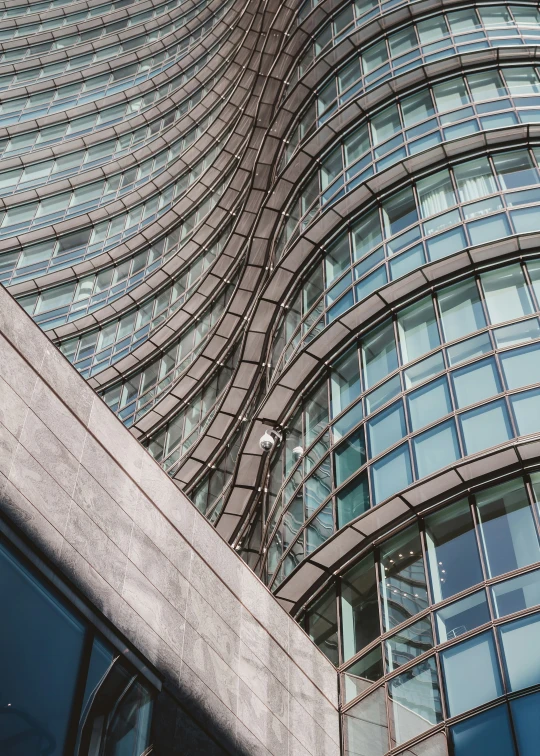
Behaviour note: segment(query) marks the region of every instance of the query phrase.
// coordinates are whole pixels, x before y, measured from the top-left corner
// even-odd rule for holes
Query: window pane
[[[503,693],[493,637],[491,631],[483,633],[446,650],[440,654],[444,674],[447,703],[450,716],[454,716],[496,698]]]
[[[375,500],[375,504],[379,503],[401,489],[406,488],[412,481],[409,450],[408,445],[405,444],[400,447],[376,462],[371,468],[372,474]]]
[[[309,635],[312,640],[330,660],[335,665],[339,664],[338,652],[337,617],[337,613],[336,592],[333,586],[317,601],[313,607],[306,612],[306,629]]]
[[[437,213],[442,212],[456,204],[455,197],[452,184],[448,170],[443,170],[427,178],[417,182],[417,189],[419,197],[422,217],[425,218]]]
[[[433,645],[433,639],[430,618],[425,618],[404,629],[385,642],[385,653],[387,668],[389,672],[395,670],[405,664],[429,650]]]
[[[387,631],[395,627],[424,609],[428,605],[426,581],[420,538],[417,525],[407,529],[382,545],[380,555],[381,582],[380,587],[384,630]]]
[[[349,667],[343,677],[345,692],[345,702],[347,703],[371,686],[372,682],[376,681],[382,677],[384,673],[381,646],[379,645]]]
[[[404,363],[411,361],[440,345],[438,330],[432,300],[429,296],[402,311],[398,319],[398,329],[402,354]]]
[[[505,88],[497,71],[486,71],[480,73],[467,75],[467,77],[472,93],[474,101],[476,102],[488,99],[501,97],[506,94]]]
[[[444,112],[458,108],[469,102],[469,99],[463,79],[458,77],[434,86],[433,91],[439,112]]]
[[[328,423],[328,411],[327,384],[326,379],[317,390],[306,400],[304,409],[305,417],[305,442],[307,448],[311,444]]]
[[[408,128],[432,116],[435,112],[429,90],[424,90],[419,93],[413,95],[406,98],[401,101],[401,105],[405,126]]]
[[[501,354],[500,358],[507,385],[509,389],[518,388],[525,385],[536,382],[536,378],[540,375],[540,345],[537,344],[517,349]]]
[[[0,545],[0,599],[2,607],[2,620],[0,624],[0,641],[2,650],[2,702],[3,714],[0,718],[0,742],[13,754],[32,754],[41,751],[53,756],[63,756],[76,685],[85,632],[84,627],[56,597],[4,548]],[[7,703],[11,704],[11,715],[6,707]],[[13,739],[13,750],[7,744]]]
[[[396,105],[392,105],[381,112],[371,119],[371,127],[374,145],[378,145],[395,134],[397,131],[401,130],[401,125],[398,111]]]
[[[352,230],[353,256],[355,261],[359,260],[369,251],[382,242],[382,236],[378,211],[372,211],[361,222],[354,226]]]
[[[507,615],[540,605],[540,571],[536,570],[532,572],[501,582],[491,588],[495,613],[497,617],[503,617]]]
[[[392,236],[418,220],[418,216],[414,197],[411,189],[406,189],[383,203],[383,217],[386,237]]]
[[[526,435],[538,432],[540,429],[540,389],[536,389],[511,396],[510,400],[516,421],[519,435]]]
[[[490,614],[485,592],[482,590],[453,603],[436,612],[437,635],[441,643],[455,638],[490,621]]]
[[[504,625],[499,628],[499,632],[505,661],[505,673],[510,691],[517,691],[540,683],[540,647],[538,640],[540,629],[540,615],[536,614]]]
[[[461,455],[458,442],[455,421],[452,419],[413,438],[413,443],[418,479],[426,476],[456,461]]]
[[[362,351],[364,367],[365,383],[367,389],[372,386],[398,367],[396,348],[392,320],[376,328],[363,339],[362,344]]]
[[[392,745],[398,744],[417,736],[442,720],[442,709],[436,667],[434,658],[430,658],[394,678],[389,682],[388,687],[391,704],[392,724]]]
[[[356,346],[333,365],[331,376],[331,390],[332,416],[335,417],[360,395],[360,378],[358,352]]]
[[[336,494],[338,525],[340,528],[347,523],[359,516],[369,508],[369,487],[366,473],[362,473]]]
[[[453,168],[454,175],[457,183],[459,195],[462,202],[466,202],[484,197],[497,191],[497,187],[487,158],[479,158],[479,159],[458,165]]]
[[[368,423],[368,433],[370,453],[370,457],[376,456],[392,445],[399,441],[406,433],[405,415],[402,402],[398,401],[393,405],[373,418]]]
[[[352,756],[382,756],[389,750],[388,739],[388,729],[384,688],[379,688],[349,710],[345,716],[346,754]]]
[[[460,408],[476,403],[502,392],[502,388],[494,358],[491,357],[480,361],[452,373],[452,379],[457,405]]]
[[[430,383],[408,395],[408,401],[409,413],[412,429],[417,430],[433,422],[452,411],[452,407],[450,398],[450,394],[446,377],[444,376],[439,379]]]
[[[540,560],[540,548],[532,514],[524,484],[520,478],[505,484],[491,488],[478,494],[476,498],[481,530],[481,540],[485,555],[489,576],[494,577]]]
[[[507,707],[502,705],[477,715],[458,724],[451,728],[452,739],[454,747],[454,756],[516,756],[512,738]]]
[[[337,448],[334,455],[336,486],[340,485],[366,462],[366,457],[364,435],[363,427],[357,430],[342,443]]]
[[[535,694],[521,697],[510,702],[512,715],[520,756],[537,756],[540,739],[540,717],[538,717],[538,712],[540,708],[540,692]]]
[[[483,580],[474,527],[467,500],[462,500],[431,515],[426,518],[426,533],[428,564],[434,601],[437,602],[447,598]]]
[[[341,582],[341,604],[342,626],[343,660],[346,661],[380,635],[380,630],[376,578],[373,555],[369,555],[345,574]]]
[[[499,400],[460,415],[460,421],[465,443],[466,454],[472,454],[507,441],[513,436],[504,400]]]
[[[447,287],[438,292],[437,297],[441,314],[442,323],[446,341],[452,341],[482,328],[486,325],[485,319],[477,286],[474,280],[469,280],[462,283]]]
[[[539,180],[539,174],[537,170],[534,166],[528,151],[522,150],[492,156],[498,176],[504,189],[512,189],[537,184]]]

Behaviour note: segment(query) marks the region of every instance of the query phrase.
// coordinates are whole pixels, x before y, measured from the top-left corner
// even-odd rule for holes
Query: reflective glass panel
[[[444,676],[447,704],[450,717],[456,715],[499,697],[503,692],[498,665],[493,636],[490,630],[442,651],[440,655]]]
[[[430,618],[428,617],[417,622],[404,629],[386,641],[385,642],[385,653],[387,669],[388,672],[392,671],[405,664],[429,650],[433,645],[433,638]]]
[[[507,708],[505,704],[488,710],[451,727],[451,734],[455,756],[515,756],[515,751],[513,743]]]
[[[350,658],[380,635],[380,630],[376,579],[373,555],[369,555],[361,561],[344,575],[341,584],[341,606],[343,651],[344,661]]]
[[[350,701],[370,686],[372,682],[376,681],[382,677],[384,673],[382,654],[380,645],[378,645],[366,655],[362,657],[349,667],[343,677],[345,692],[345,698],[346,702]]]
[[[380,587],[384,631],[388,631],[424,609],[428,604],[426,580],[420,538],[417,526],[408,528],[384,543],[381,547],[380,558],[381,581]]]
[[[540,605],[540,570],[533,571],[504,581],[491,587],[494,610],[497,617],[503,617],[507,615]]]
[[[540,549],[536,529],[524,484],[520,478],[477,494],[476,498],[480,524],[481,540],[490,577],[494,577],[527,565],[540,560]]]
[[[451,412],[452,408],[449,389],[446,377],[444,376],[439,379],[430,383],[408,395],[408,400],[409,414],[412,428],[414,431],[434,422],[443,416]]]
[[[380,459],[372,465],[371,471],[375,498],[375,503],[382,501],[401,489],[406,488],[412,481],[412,476],[409,449],[408,445],[404,444]]]
[[[466,453],[471,454],[500,444],[512,438],[513,434],[504,400],[499,400],[464,413],[459,416],[464,439]]]
[[[362,353],[364,366],[365,384],[367,389],[372,386],[398,367],[397,355],[394,334],[393,323],[389,321],[375,329],[362,340]]]
[[[424,477],[453,463],[461,457],[454,418],[443,423],[413,438],[413,445],[418,479]]]
[[[366,459],[364,435],[364,430],[362,426],[338,446],[334,454],[335,473],[336,485],[340,485],[363,465]]]
[[[389,750],[388,737],[388,729],[384,688],[379,688],[351,708],[345,716],[345,730],[346,754],[353,756],[383,756]]]
[[[530,295],[520,266],[515,265],[481,274],[481,280],[491,323],[496,324],[531,314],[533,310]]]
[[[441,609],[435,613],[438,639],[442,643],[451,640],[490,621],[490,614],[485,591],[483,590],[472,594]]]
[[[311,639],[321,650],[335,665],[339,665],[338,646],[338,637],[336,592],[334,587],[330,587],[316,603],[306,614],[306,629]]]
[[[402,401],[398,401],[391,406],[368,421],[368,433],[370,452],[371,457],[377,456],[386,449],[400,440],[406,433],[405,415]]]
[[[435,659],[430,658],[395,677],[387,684],[391,703],[392,729],[392,744],[395,745],[417,736],[442,720],[442,708]]]
[[[440,342],[436,320],[431,297],[426,297],[402,311],[398,317],[398,327],[401,350],[404,363],[411,361],[438,346]]]
[[[540,630],[540,614],[535,614],[503,625],[499,627],[499,632],[504,658],[505,673],[509,690],[516,691],[536,685],[540,683],[540,645],[538,641]]]
[[[520,756],[536,756],[538,752],[538,744],[540,741],[540,717],[537,716],[540,709],[540,693],[535,693],[530,695],[521,697],[511,701],[510,704],[516,737]]]
[[[452,341],[482,328],[486,325],[485,319],[477,286],[475,280],[470,280],[445,288],[438,292],[437,297],[441,314],[442,323],[446,341]]]
[[[456,370],[452,373],[452,378],[457,405],[460,408],[477,403],[492,396],[496,395],[502,391],[502,387],[494,358],[487,358],[464,368]]]
[[[473,521],[467,500],[462,500],[442,509],[426,518],[426,536],[429,571],[434,602],[441,601],[478,583],[483,579]]]

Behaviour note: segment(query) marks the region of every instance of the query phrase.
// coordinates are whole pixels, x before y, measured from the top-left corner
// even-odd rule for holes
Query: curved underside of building
[[[540,660],[532,639],[538,623],[540,541],[540,247],[540,13],[536,3],[423,2],[248,0],[89,0],[82,2],[4,3],[0,16],[0,280],[110,408],[237,551],[341,671],[344,753],[357,756],[477,754],[491,732],[503,756],[533,754],[527,712],[536,704]],[[273,431],[274,449],[264,453],[258,442],[265,431]]]

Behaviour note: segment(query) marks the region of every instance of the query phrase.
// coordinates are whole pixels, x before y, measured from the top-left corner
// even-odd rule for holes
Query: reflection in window
[[[352,756],[383,756],[388,750],[388,729],[384,688],[379,688],[351,708],[345,716],[346,754]]]
[[[431,627],[431,622],[429,617],[417,622],[402,630],[385,642],[385,649],[386,663],[388,671],[393,671],[429,650],[433,645],[433,639]]]
[[[521,478],[505,484],[491,488],[478,494],[476,498],[479,516],[481,540],[484,550],[489,576],[494,577],[540,560],[540,547],[526,491]]]
[[[341,597],[341,606],[344,661],[350,658],[380,635],[379,614],[374,560],[373,555],[369,555],[358,563],[355,567],[345,574],[342,580]]]
[[[452,407],[450,397],[447,380],[445,376],[428,384],[413,392],[408,395],[408,401],[409,413],[412,429],[417,430],[437,420],[452,411]]]
[[[439,602],[483,580],[474,527],[467,500],[461,500],[435,513],[426,518],[426,533],[428,564],[434,601]]]
[[[380,589],[383,604],[382,609],[384,631],[390,630],[424,609],[428,606],[425,572],[419,533],[417,526],[409,528],[383,544],[380,557],[381,580]]]
[[[357,348],[353,348],[342,357],[333,367],[331,375],[331,395],[332,417],[336,417],[339,414],[360,395],[360,380],[358,356]]]
[[[469,411],[459,416],[465,444],[466,454],[472,454],[505,442],[513,436],[506,405],[504,400],[499,400]]]
[[[481,590],[451,604],[441,609],[435,613],[438,639],[442,643],[451,640],[490,621],[490,614],[485,591]]]
[[[336,485],[338,486],[346,480],[364,464],[366,457],[364,435],[364,428],[360,427],[343,442],[337,448],[334,454]]]
[[[461,408],[476,403],[502,392],[502,387],[500,381],[498,371],[493,357],[480,361],[452,373],[452,379],[458,407]]]
[[[474,280],[469,280],[444,288],[438,292],[437,298],[441,314],[442,324],[446,341],[451,341],[483,328],[486,324],[478,289]]]
[[[540,741],[540,720],[538,713],[540,706],[540,693],[536,693],[530,695],[511,700],[510,705],[519,752],[520,756],[535,756],[538,752],[538,744]]]
[[[451,733],[455,756],[515,756],[515,751],[513,743],[507,708],[505,704],[491,709],[457,724],[451,728]]]
[[[405,488],[411,484],[412,480],[412,476],[409,449],[407,444],[402,445],[373,464],[371,470],[374,492],[374,503],[376,504],[382,501],[398,491]]]
[[[503,692],[493,636],[489,631],[462,642],[443,651],[440,656],[444,675],[447,702],[450,717],[456,715],[499,697]]]
[[[497,617],[503,617],[535,606],[540,605],[540,571],[536,570],[502,582],[495,585],[491,589],[495,613]]]
[[[417,477],[422,478],[455,462],[461,457],[454,418],[443,423],[415,437],[413,443],[416,463]]]
[[[536,614],[502,625],[499,629],[499,633],[504,656],[504,666],[509,690],[517,691],[540,683],[540,646],[538,642],[540,630],[540,615]]]
[[[402,401],[398,401],[390,407],[369,420],[367,425],[370,451],[370,456],[373,457],[378,455],[390,446],[401,440],[406,433],[405,415]]]
[[[372,682],[379,680],[384,674],[381,646],[378,645],[364,656],[357,660],[346,672],[343,676],[344,680],[345,694],[346,702],[350,701],[371,686]]]
[[[435,661],[433,657],[404,672],[391,680],[388,685],[389,696],[391,701],[392,729],[392,745],[396,745],[417,736],[442,720],[442,707]]]
[[[429,296],[403,310],[398,317],[398,327],[401,350],[404,363],[411,361],[430,351],[439,345],[440,341],[432,300]]]
[[[310,610],[306,612],[306,630],[312,640],[330,660],[336,667],[339,663],[337,637],[337,613],[336,596],[335,587],[328,589]]]
[[[393,322],[390,320],[372,331],[362,340],[362,352],[365,375],[365,384],[367,389],[372,386],[398,367],[397,355],[394,334]]]
[[[524,279],[523,273],[519,265],[514,265],[482,274],[481,279],[489,315],[492,323],[497,324],[505,321],[523,317],[532,313],[533,309],[527,285]]]

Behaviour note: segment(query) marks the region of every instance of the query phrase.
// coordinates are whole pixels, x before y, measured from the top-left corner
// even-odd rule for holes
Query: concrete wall
[[[225,752],[306,756],[332,756],[339,753],[339,730],[336,671],[250,570],[214,530],[8,294],[0,286],[0,513],[35,545],[157,670],[170,694],[213,733]],[[170,732],[171,752],[185,753],[181,734]]]

